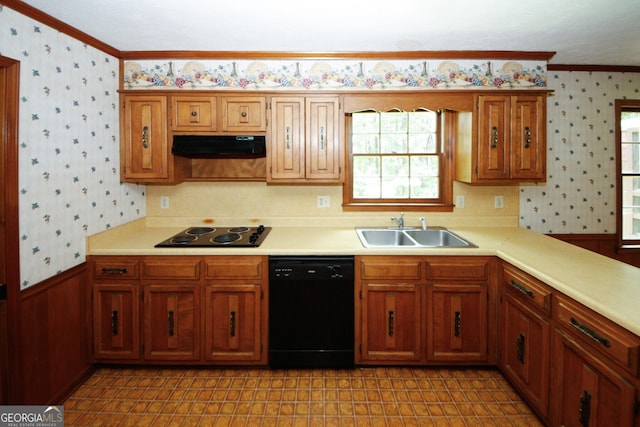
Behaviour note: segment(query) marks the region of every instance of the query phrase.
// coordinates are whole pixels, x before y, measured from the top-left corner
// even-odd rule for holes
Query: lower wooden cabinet
[[[264,299],[268,284],[268,258],[264,256],[152,256],[122,257],[101,256],[89,258],[92,275],[94,360],[103,363],[159,364],[164,363],[178,364],[267,365],[267,303]]]
[[[633,426],[637,411],[636,388],[629,379],[609,366],[606,361],[597,358],[584,346],[561,330],[557,330],[554,334],[553,352],[554,358],[552,373],[552,414],[551,425],[571,427],[586,426]]]
[[[360,363],[413,363],[418,362],[422,359],[421,300],[421,289],[419,285],[398,283],[400,284],[366,284],[361,287],[361,300],[362,314],[360,351],[356,361]]]
[[[488,352],[488,298],[486,285],[460,284],[436,284],[427,286],[427,299],[428,311],[426,332],[427,340],[427,359],[431,361],[448,362],[486,362]]]
[[[262,327],[261,310],[261,285],[249,285],[210,286],[205,289],[205,332],[206,360],[223,363],[242,362],[256,362],[261,360],[263,348],[261,338]]]
[[[201,290],[199,286],[169,285],[144,285],[144,360],[180,360],[191,361],[200,359],[200,300]]]
[[[93,286],[93,309],[94,357],[102,359],[134,360],[140,358],[139,308],[140,304],[139,293],[137,284],[121,283],[123,284],[97,284]]]

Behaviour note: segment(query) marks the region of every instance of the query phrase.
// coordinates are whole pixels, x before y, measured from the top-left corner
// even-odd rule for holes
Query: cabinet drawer
[[[628,371],[637,377],[640,354],[640,339],[631,333],[605,318],[581,305],[565,297],[558,297],[556,301],[557,307],[554,308],[559,323],[590,346],[600,351],[619,363]]]
[[[542,310],[549,315],[551,314],[552,293],[548,287],[528,274],[510,265],[504,265],[503,276],[504,284],[506,291],[517,297],[521,301],[538,308]]]
[[[488,280],[489,274],[489,261],[482,259],[456,259],[454,256],[440,259],[428,259],[426,263],[426,271],[427,279],[442,280],[477,280],[484,281]]]
[[[266,98],[257,96],[255,97],[221,97],[222,113],[222,130],[226,132],[241,131],[258,131],[262,132],[266,130]]]
[[[142,260],[142,274],[143,278],[152,279],[176,278],[188,280],[198,280],[200,273],[200,257],[186,257],[172,256],[170,257],[147,258]]]
[[[213,258],[205,258],[204,265],[205,270],[204,273],[206,279],[248,279],[263,280],[264,264],[262,257],[244,256],[220,256]]]
[[[403,257],[364,257],[360,259],[360,273],[362,279],[371,279],[378,280],[382,279],[389,280],[405,280],[409,279],[414,280],[420,280],[422,277],[422,264],[419,258]]]
[[[94,279],[101,279],[118,280],[125,279],[129,280],[138,278],[139,271],[137,259],[129,257],[106,257],[94,259]]]

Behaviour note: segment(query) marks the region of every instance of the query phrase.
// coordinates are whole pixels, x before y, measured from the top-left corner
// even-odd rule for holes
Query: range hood
[[[205,159],[210,158],[258,158],[266,156],[266,149],[265,136],[248,136],[244,135],[240,136],[220,135],[174,135],[173,141],[172,152],[176,156]]]

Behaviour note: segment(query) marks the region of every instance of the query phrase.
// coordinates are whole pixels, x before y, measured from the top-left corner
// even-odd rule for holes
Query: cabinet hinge
[[[262,289],[260,292],[260,299],[263,300],[264,298],[264,292]]]
[[[362,290],[359,290],[359,299],[362,300]]]
[[[640,412],[640,401],[636,400],[634,404],[634,414],[637,416]]]

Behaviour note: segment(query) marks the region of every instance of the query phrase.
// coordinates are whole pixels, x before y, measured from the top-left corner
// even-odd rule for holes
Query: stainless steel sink
[[[367,248],[468,248],[477,246],[448,230],[439,228],[434,228],[425,230],[419,229],[396,229],[356,228],[356,232],[363,246]]]

